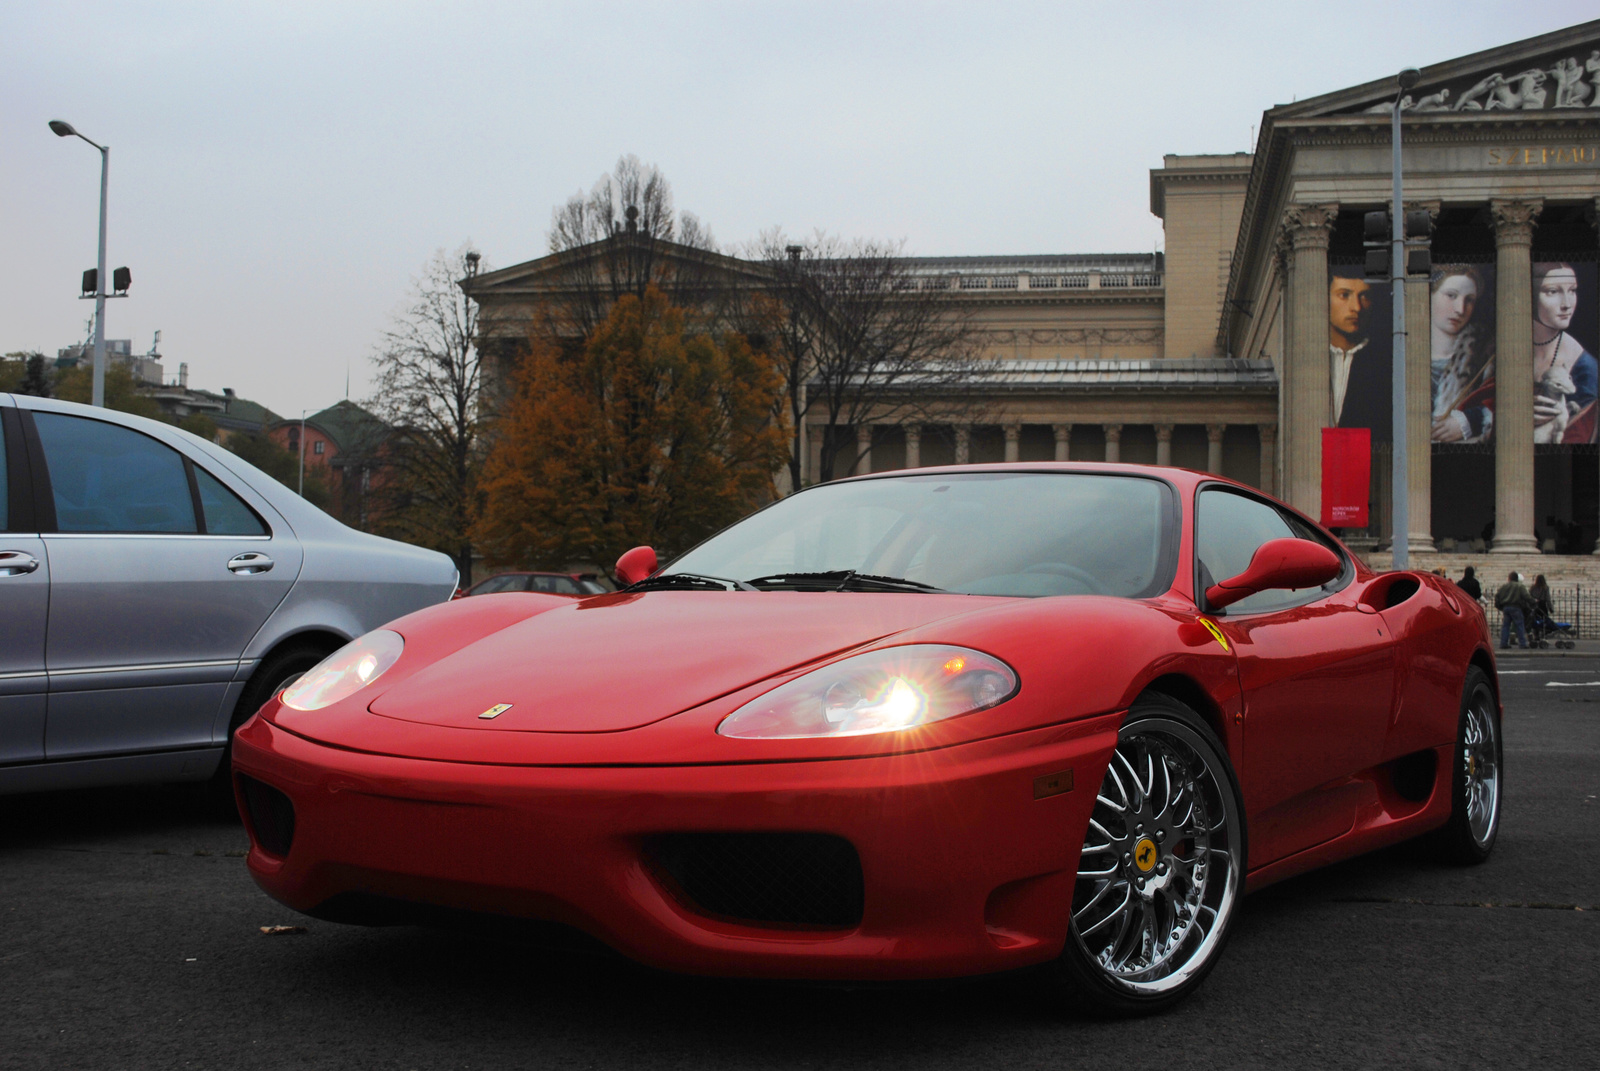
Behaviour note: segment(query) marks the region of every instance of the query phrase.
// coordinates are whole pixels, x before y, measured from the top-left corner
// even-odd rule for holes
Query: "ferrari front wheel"
[[[1458,739],[1453,754],[1450,785],[1452,808],[1447,824],[1431,836],[1436,855],[1448,862],[1472,866],[1484,862],[1492,851],[1499,828],[1503,753],[1498,705],[1489,677],[1480,667],[1472,666],[1467,673],[1458,720]]]
[[[1235,777],[1222,746],[1206,723],[1184,704],[1163,695],[1151,695],[1137,703],[1124,724],[1098,794],[1081,851],[1071,911],[1070,932],[1056,970],[1078,1003],[1099,1014],[1146,1015],[1173,1005],[1199,985],[1221,954],[1242,887],[1245,863],[1243,818]]]

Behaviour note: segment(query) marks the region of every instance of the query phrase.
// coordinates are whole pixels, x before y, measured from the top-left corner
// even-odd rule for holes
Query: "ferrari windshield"
[[[663,573],[728,579],[763,589],[936,590],[982,595],[1037,596],[1080,594],[1147,597],[1164,591],[1172,576],[1170,488],[1158,480],[1128,476],[1048,472],[981,472],[897,477],[825,484],[789,497],[714,536],[667,567]]]

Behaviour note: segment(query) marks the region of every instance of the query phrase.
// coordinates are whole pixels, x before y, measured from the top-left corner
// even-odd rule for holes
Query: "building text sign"
[[[1519,167],[1530,167],[1560,165],[1594,165],[1600,161],[1600,145],[1553,145],[1492,148],[1488,150],[1489,165]]]

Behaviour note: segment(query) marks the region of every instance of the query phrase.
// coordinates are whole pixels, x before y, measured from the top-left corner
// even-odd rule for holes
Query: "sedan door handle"
[[[0,578],[28,574],[32,573],[38,569],[40,562],[32,556],[24,552],[18,551],[0,551]]]
[[[251,575],[268,572],[273,568],[274,563],[272,559],[264,553],[254,552],[246,552],[235,556],[228,561],[227,568],[234,573],[244,575]]]

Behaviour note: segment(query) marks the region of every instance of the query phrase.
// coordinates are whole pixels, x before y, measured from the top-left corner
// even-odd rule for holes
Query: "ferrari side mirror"
[[[1247,571],[1209,587],[1205,594],[1208,606],[1219,609],[1264,590],[1318,587],[1337,577],[1344,567],[1336,554],[1324,546],[1306,539],[1284,537],[1268,541],[1256,549]]]
[[[640,546],[627,551],[618,558],[615,569],[616,578],[619,586],[626,587],[645,579],[657,571],[658,563],[655,551],[650,546]]]

